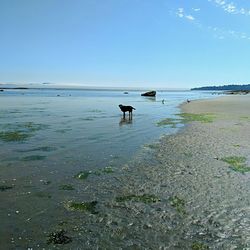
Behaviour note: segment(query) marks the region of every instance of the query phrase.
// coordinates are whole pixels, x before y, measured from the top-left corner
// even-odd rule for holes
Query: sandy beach
[[[249,184],[250,122],[250,96],[225,96],[214,99],[194,101],[181,106],[181,113],[178,119],[168,120],[170,126],[182,123],[186,125],[175,134],[163,136],[157,143],[146,145],[136,157],[120,169],[113,171],[105,168],[106,174],[101,172],[78,176],[68,176],[66,190],[57,191],[57,186],[53,187],[54,178],[51,185],[44,185],[47,196],[31,198],[30,194],[23,193],[15,198],[11,192],[5,192],[6,196],[4,206],[12,208],[8,215],[2,210],[4,220],[1,232],[3,249],[167,249],[191,249],[195,250],[210,249],[250,249],[250,188]],[[16,208],[19,203],[26,209],[23,211]],[[31,205],[30,200],[34,199],[35,206]],[[13,229],[8,229],[11,221]],[[73,185],[74,190],[69,189]]]
[[[190,123],[177,134],[163,137],[158,144],[153,146],[153,160],[145,161],[141,163],[137,161],[129,167],[127,176],[122,178],[122,183],[127,183],[121,192],[126,197],[132,194],[140,196],[147,194],[155,195],[160,201],[145,204],[130,201],[126,202],[122,210],[127,213],[129,222],[130,234],[134,240],[130,239],[132,245],[138,247],[132,249],[248,249],[250,245],[250,191],[248,170],[250,150],[249,144],[250,138],[250,96],[226,96],[213,100],[195,101],[181,106],[182,111],[186,113],[209,115],[214,118],[209,122],[201,122],[195,121]]]

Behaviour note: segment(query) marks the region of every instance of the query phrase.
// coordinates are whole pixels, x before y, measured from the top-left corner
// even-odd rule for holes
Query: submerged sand
[[[63,196],[64,202],[60,194],[53,199],[54,203],[49,207],[45,201],[40,208],[41,212],[20,221],[20,238],[12,238],[11,246],[6,240],[0,244],[4,249],[159,249],[250,249],[250,172],[243,173],[235,170],[222,159],[229,157],[244,157],[246,166],[250,166],[250,96],[231,96],[210,100],[193,101],[181,106],[182,112],[196,114],[210,114],[213,118],[212,122],[206,123],[195,121],[189,123],[176,134],[163,136],[159,142],[148,146],[134,159],[118,172],[102,175],[91,175],[83,180],[74,180],[75,192],[67,193],[67,199]],[[66,239],[65,244],[53,244],[53,240],[48,236],[65,229]],[[86,206],[75,210],[69,205],[74,203],[88,202],[94,206],[86,210]],[[3,239],[8,239],[9,235],[2,230]],[[28,204],[31,210],[36,208],[36,204]]]

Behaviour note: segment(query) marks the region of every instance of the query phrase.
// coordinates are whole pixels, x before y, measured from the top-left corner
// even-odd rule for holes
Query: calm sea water
[[[137,156],[145,144],[149,144],[157,140],[161,135],[175,132],[179,128],[158,127],[157,122],[165,118],[171,118],[180,112],[177,106],[188,99],[212,98],[211,93],[201,92],[158,92],[156,98],[141,97],[139,91],[129,91],[128,95],[120,91],[61,90],[6,90],[0,93],[0,183],[1,192],[0,215],[1,220],[0,235],[0,249],[49,249],[54,248],[46,242],[48,235],[53,231],[64,228],[73,236],[73,249],[94,249],[90,246],[96,246],[100,243],[92,242],[94,238],[101,238],[101,234],[106,239],[105,232],[99,229],[99,224],[105,218],[109,226],[109,218],[107,202],[115,187],[121,185],[115,175],[125,163]],[[103,210],[97,217],[87,213],[70,212],[65,207],[71,200],[79,202],[96,200]],[[127,118],[124,120],[118,104],[131,105],[136,108],[132,121]],[[74,178],[81,170],[94,173],[84,181]],[[106,168],[113,170],[114,174],[110,175],[102,171]],[[59,244],[58,249],[67,249],[67,245],[63,248]],[[90,248],[76,248],[82,245]],[[106,209],[108,214],[102,215]],[[126,221],[126,213],[122,219]],[[111,244],[107,238],[107,246]],[[99,249],[113,249],[103,247]],[[165,104],[161,103],[164,98]]]
[[[1,131],[9,131],[18,130],[29,123],[34,126],[34,132],[31,137],[23,143],[7,143],[0,140],[0,155],[2,162],[12,164],[19,163],[22,158],[34,155],[42,156],[43,160],[36,161],[36,164],[44,164],[53,162],[53,164],[67,168],[67,164],[76,165],[82,164],[88,168],[97,168],[110,165],[123,163],[134,155],[145,143],[149,143],[159,138],[161,134],[165,134],[177,131],[168,127],[158,127],[156,122],[168,117],[174,117],[179,111],[177,106],[187,99],[212,98],[211,93],[205,92],[192,92],[188,91],[182,92],[158,92],[156,98],[146,98],[140,96],[140,92],[134,91],[130,91],[127,95],[120,91],[63,90],[51,90],[43,89],[41,90],[8,90],[1,92],[0,101]],[[133,115],[133,119],[129,121],[128,117],[124,120],[118,106],[119,104],[130,105],[136,108]],[[38,148],[44,149],[43,151],[39,150],[34,150]],[[166,101],[162,105],[162,99]]]

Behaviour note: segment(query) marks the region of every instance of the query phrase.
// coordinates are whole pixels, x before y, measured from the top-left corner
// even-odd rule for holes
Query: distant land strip
[[[236,91],[240,91],[249,90],[250,92],[250,84],[239,85],[233,84],[235,85],[231,85],[215,86],[208,86],[193,88],[190,90],[223,90]]]

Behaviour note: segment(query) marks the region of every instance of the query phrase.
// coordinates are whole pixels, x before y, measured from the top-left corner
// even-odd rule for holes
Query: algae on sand
[[[223,161],[229,164],[231,169],[238,172],[243,173],[250,172],[250,168],[248,165],[247,167],[246,161],[247,161],[246,157],[240,156],[229,156],[231,157],[227,157],[220,159]]]
[[[61,230],[54,232],[50,233],[48,236],[47,244],[67,244],[71,242],[72,241],[71,237],[70,237],[66,235],[66,231],[62,229],[63,230]]]
[[[32,122],[29,122],[25,123],[19,123],[9,124],[5,124],[1,127],[4,129],[6,129],[6,131],[4,131],[0,132],[0,140],[7,142],[22,142],[33,136],[36,131],[47,128],[49,126],[42,124],[36,124]]]
[[[7,142],[20,142],[24,141],[30,137],[31,136],[30,134],[19,131],[8,131],[4,132],[0,132],[0,140]]]
[[[213,122],[216,117],[214,114],[208,113],[195,114],[191,113],[179,113],[181,114],[176,114],[181,118],[166,118],[161,120],[157,122],[157,126],[169,126],[172,128],[176,128],[178,124],[184,124],[196,121],[197,122],[205,123],[209,123]]]
[[[88,176],[92,173],[89,171],[82,171],[80,172],[76,175],[73,177],[80,180],[84,180],[84,179],[88,178]]]
[[[38,155],[31,155],[29,156],[24,157],[23,156],[22,161],[36,161],[43,160],[47,157],[46,156]]]
[[[159,198],[154,195],[146,194],[140,195],[130,194],[132,195],[128,195],[116,197],[116,202],[123,202],[130,201],[137,202],[148,203],[152,203],[159,202],[160,200]]]
[[[210,248],[206,245],[202,243],[198,242],[194,242],[192,245],[192,250],[206,250]]]
[[[172,128],[176,128],[177,126],[177,124],[181,123],[181,120],[179,119],[170,118],[166,118],[164,119],[163,119],[157,122],[157,126],[170,126]]]
[[[64,205],[67,210],[71,211],[75,211],[88,212],[92,214],[97,214],[98,212],[96,210],[97,201],[87,202],[78,202],[68,201],[70,202],[66,202],[65,205]]]
[[[170,202],[171,206],[174,206],[172,207],[176,208],[177,212],[181,214],[186,214],[185,205],[185,201],[179,197],[178,196],[174,196],[170,198]]]
[[[13,188],[13,186],[0,185],[0,191],[2,191],[2,192]]]
[[[179,115],[182,119],[181,123],[187,123],[196,121],[204,123],[209,123],[213,122],[216,117],[214,114],[210,113],[202,113],[198,114],[188,113],[183,113],[179,114],[176,115]]]
[[[72,185],[68,184],[65,184],[60,186],[60,190],[67,190],[68,191],[75,190],[75,189]]]

